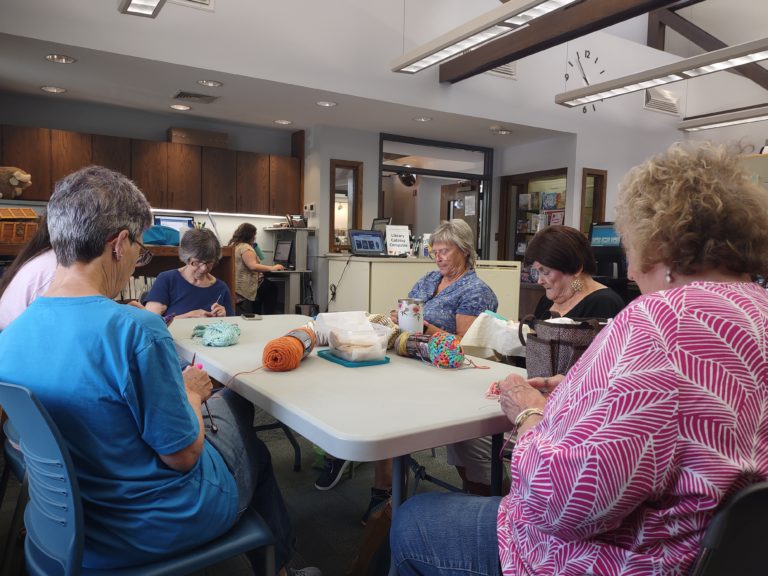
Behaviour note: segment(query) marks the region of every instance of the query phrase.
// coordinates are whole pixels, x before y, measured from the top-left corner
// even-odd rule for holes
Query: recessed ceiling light
[[[316,104],[321,107],[334,107],[338,104],[336,102],[328,101],[317,101]]]
[[[512,132],[512,130],[497,125],[493,125],[489,127],[491,134],[498,135],[510,135]]]
[[[54,94],[58,94],[65,93],[67,90],[64,88],[53,86],[42,86],[41,89],[42,90],[48,93]]]
[[[203,86],[210,87],[219,87],[223,86],[223,82],[222,82],[215,80],[207,80],[203,79],[197,81],[198,84]]]
[[[278,120],[274,120],[275,125],[276,124],[283,125],[291,125],[293,122],[289,120],[281,119],[276,119]]]
[[[414,121],[419,122],[425,123],[431,121],[432,119],[431,117],[425,116],[421,116],[413,118]]]
[[[63,64],[70,64],[76,62],[76,59],[70,56],[65,55],[61,54],[48,54],[45,58],[51,62]]]
[[[191,109],[191,106],[183,104],[173,104],[169,107],[175,110],[182,111],[187,111]]]

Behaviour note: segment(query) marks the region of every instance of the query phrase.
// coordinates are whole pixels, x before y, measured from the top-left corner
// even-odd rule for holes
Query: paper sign
[[[466,195],[464,198],[464,216],[471,216],[475,215],[475,195]]]
[[[387,253],[390,255],[397,255],[410,252],[410,230],[408,226],[396,225],[386,225],[386,235]]]

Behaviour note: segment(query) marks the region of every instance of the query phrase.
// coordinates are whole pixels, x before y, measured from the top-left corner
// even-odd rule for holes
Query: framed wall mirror
[[[329,252],[339,252],[349,249],[349,243],[348,230],[353,229],[360,229],[362,225],[362,195],[363,163],[358,161],[330,159],[330,168],[329,245]]]
[[[582,174],[582,195],[580,217],[580,229],[583,233],[588,234],[590,230],[590,225],[594,222],[605,222],[606,183],[607,179],[607,171],[589,168],[584,168]]]

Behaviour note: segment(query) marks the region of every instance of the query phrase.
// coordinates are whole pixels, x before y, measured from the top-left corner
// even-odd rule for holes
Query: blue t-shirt
[[[199,423],[186,395],[172,339],[160,316],[98,296],[63,298],[38,297],[0,336],[0,380],[28,387],[39,397],[62,433],[73,460],[82,496],[85,525],[84,566],[102,569],[140,564],[193,547],[219,536],[235,523],[238,503],[237,485],[219,453],[207,441],[196,465],[185,474],[171,469],[160,460],[158,454],[169,455],[190,445],[199,433]]]
[[[234,315],[231,293],[226,283],[218,279],[210,287],[199,287],[189,283],[178,270],[168,270],[158,275],[147,297],[147,302],[158,302],[167,306],[166,315],[173,314],[178,315],[200,309],[210,311],[213,304],[217,302],[225,307],[227,316]]]
[[[469,270],[455,282],[442,290],[439,294],[435,294],[442,278],[439,271],[430,272],[420,279],[409,293],[409,298],[417,298],[424,301],[424,316],[425,320],[439,329],[454,334],[456,333],[456,314],[477,316],[486,310],[496,311],[498,304],[497,298],[492,289],[477,276],[474,270]]]

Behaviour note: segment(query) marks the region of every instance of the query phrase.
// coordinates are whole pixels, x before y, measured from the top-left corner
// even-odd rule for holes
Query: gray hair
[[[126,229],[132,240],[138,239],[151,222],[151,208],[145,197],[132,181],[122,174],[100,166],[90,166],[76,171],[57,182],[48,205],[48,227],[52,245],[59,264],[66,267],[78,262],[89,263],[102,254],[108,238]]]
[[[470,226],[463,219],[452,219],[449,221],[442,221],[440,225],[431,233],[429,240],[430,249],[435,242],[455,244],[464,255],[469,269],[474,269],[477,257],[474,247],[474,234]]]
[[[210,229],[204,228],[194,228],[185,232],[181,239],[179,249],[179,259],[186,264],[192,259],[196,259],[200,261],[219,261],[221,253],[221,246],[219,241],[215,234]]]

